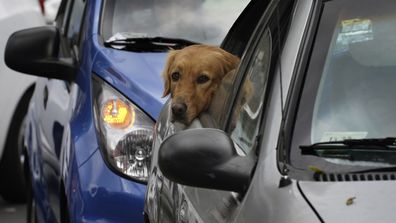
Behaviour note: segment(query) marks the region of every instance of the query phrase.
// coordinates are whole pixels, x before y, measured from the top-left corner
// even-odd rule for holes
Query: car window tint
[[[228,126],[228,131],[235,144],[247,155],[252,149],[254,145],[255,139],[258,133],[261,116],[264,105],[264,100],[270,67],[271,49],[271,38],[270,31],[267,29],[262,35],[254,53],[241,86],[239,90],[238,95],[233,107]]]
[[[74,0],[71,13],[68,27],[67,32],[67,37],[69,40],[71,45],[75,45],[78,43],[79,37],[80,28],[82,23],[82,19],[84,11],[85,2],[82,0]]]

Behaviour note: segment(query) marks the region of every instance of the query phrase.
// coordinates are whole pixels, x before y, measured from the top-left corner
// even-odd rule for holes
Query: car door
[[[201,116],[200,120],[203,127],[222,127],[232,140],[239,156],[249,156],[256,160],[257,159],[260,137],[262,134],[262,128],[264,117],[266,113],[266,106],[277,60],[278,62],[279,41],[283,41],[282,36],[282,31],[288,23],[288,16],[281,20],[278,13],[291,13],[292,1],[284,1],[280,6],[276,0],[270,3],[266,12],[263,16],[244,56],[238,72],[232,77],[228,77],[223,81],[223,85],[217,93],[210,109],[208,113]],[[176,211],[177,218],[177,222],[232,222],[237,214],[245,194],[233,192],[213,190],[187,186],[177,185],[178,189],[174,191],[174,197],[178,203]],[[228,79],[232,80],[232,83],[227,83]],[[237,89],[235,93],[230,89]]]
[[[72,82],[60,80],[41,78],[38,82],[38,87],[36,91],[39,95],[38,105],[41,112],[38,114],[39,144],[41,152],[42,164],[42,175],[47,192],[48,204],[58,222],[60,218],[59,207],[60,199],[59,195],[61,176],[61,165],[60,161],[62,140],[65,127],[69,121],[72,114],[73,96],[72,89],[76,87]],[[60,56],[78,62],[78,53],[79,33],[84,11],[85,0],[69,0],[63,1],[57,19],[57,25],[61,33],[60,52]]]

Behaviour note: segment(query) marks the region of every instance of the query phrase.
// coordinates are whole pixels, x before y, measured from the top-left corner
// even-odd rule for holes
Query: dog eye
[[[202,84],[207,82],[208,80],[209,82],[209,77],[205,75],[200,75],[197,79],[197,83]]]
[[[179,72],[175,72],[171,74],[171,77],[173,81],[178,81],[180,77],[180,73]]]

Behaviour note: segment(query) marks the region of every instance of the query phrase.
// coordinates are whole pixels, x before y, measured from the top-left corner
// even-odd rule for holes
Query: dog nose
[[[187,107],[185,103],[173,103],[171,107],[172,111],[176,116],[180,116],[184,115],[187,109]]]

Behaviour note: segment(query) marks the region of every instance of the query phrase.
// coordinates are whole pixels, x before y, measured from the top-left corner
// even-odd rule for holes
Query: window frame
[[[87,6],[87,0],[79,0],[83,2],[84,6],[82,13],[77,41],[73,44],[68,36],[68,32],[70,28],[70,23],[73,9],[75,1],[80,1],[78,0],[64,0],[61,5],[56,19],[57,26],[60,32],[61,38],[60,44],[60,48],[61,56],[68,58],[73,58],[74,62],[79,62],[80,58],[80,54],[79,56],[81,45],[81,41],[84,34],[85,33],[81,31],[86,27],[85,25]]]
[[[278,152],[277,154],[278,168],[282,174],[292,176],[290,177],[299,179],[305,176],[304,174],[290,165],[290,153],[289,153],[294,126],[294,122],[296,118],[299,104],[299,94],[302,90],[310,57],[311,57],[312,49],[316,35],[322,10],[323,8],[324,0],[316,0],[313,4],[307,23],[306,29],[304,31],[302,43],[299,51],[299,55],[297,59],[296,67],[292,75],[292,78],[288,95],[285,105],[285,112],[281,126],[277,148]]]
[[[262,122],[265,112],[266,104],[267,106],[269,92],[271,88],[272,77],[274,76],[273,61],[278,59],[277,55],[273,56],[273,48],[276,47],[273,42],[274,42],[273,35],[270,27],[264,25],[258,32],[255,36],[256,42],[249,48],[250,52],[250,56],[242,75],[241,82],[232,102],[232,106],[230,106],[230,110],[228,118],[225,122],[225,131],[230,137],[238,147],[242,147],[237,143],[236,143],[232,136],[233,128],[231,125],[234,121],[234,111],[238,110],[237,106],[243,106],[242,104],[238,103],[239,97],[244,91],[244,84],[246,80],[250,79],[249,71],[255,64],[255,59],[257,55],[260,48],[259,47],[264,38],[268,35],[269,40],[269,55],[270,53],[268,64],[266,81],[265,88],[262,92],[261,88],[259,94],[264,94],[262,110],[261,109],[260,114],[257,120],[258,122],[258,128],[257,135],[253,137],[255,137],[256,144],[255,142],[249,152],[250,153],[255,150],[255,147],[257,147],[257,136],[261,135],[262,131]],[[245,151],[244,148],[240,150]],[[239,120],[240,115],[237,119]],[[265,33],[268,32],[268,34]]]
[[[307,75],[307,71],[312,54],[314,45],[317,37],[321,16],[323,11],[324,5],[328,0],[316,0],[313,5],[308,20],[306,29],[304,32],[303,41],[300,48],[300,53],[297,63],[297,65],[293,73],[287,100],[285,112],[284,119],[281,125],[280,134],[280,138],[278,142],[278,167],[282,174],[288,175],[293,178],[298,179],[305,179],[307,176],[306,171],[302,171],[296,168],[291,165],[290,154],[294,128],[295,128],[295,122],[297,118],[298,109],[300,102],[301,96],[304,86],[304,82]],[[309,175],[313,178],[313,173]]]

